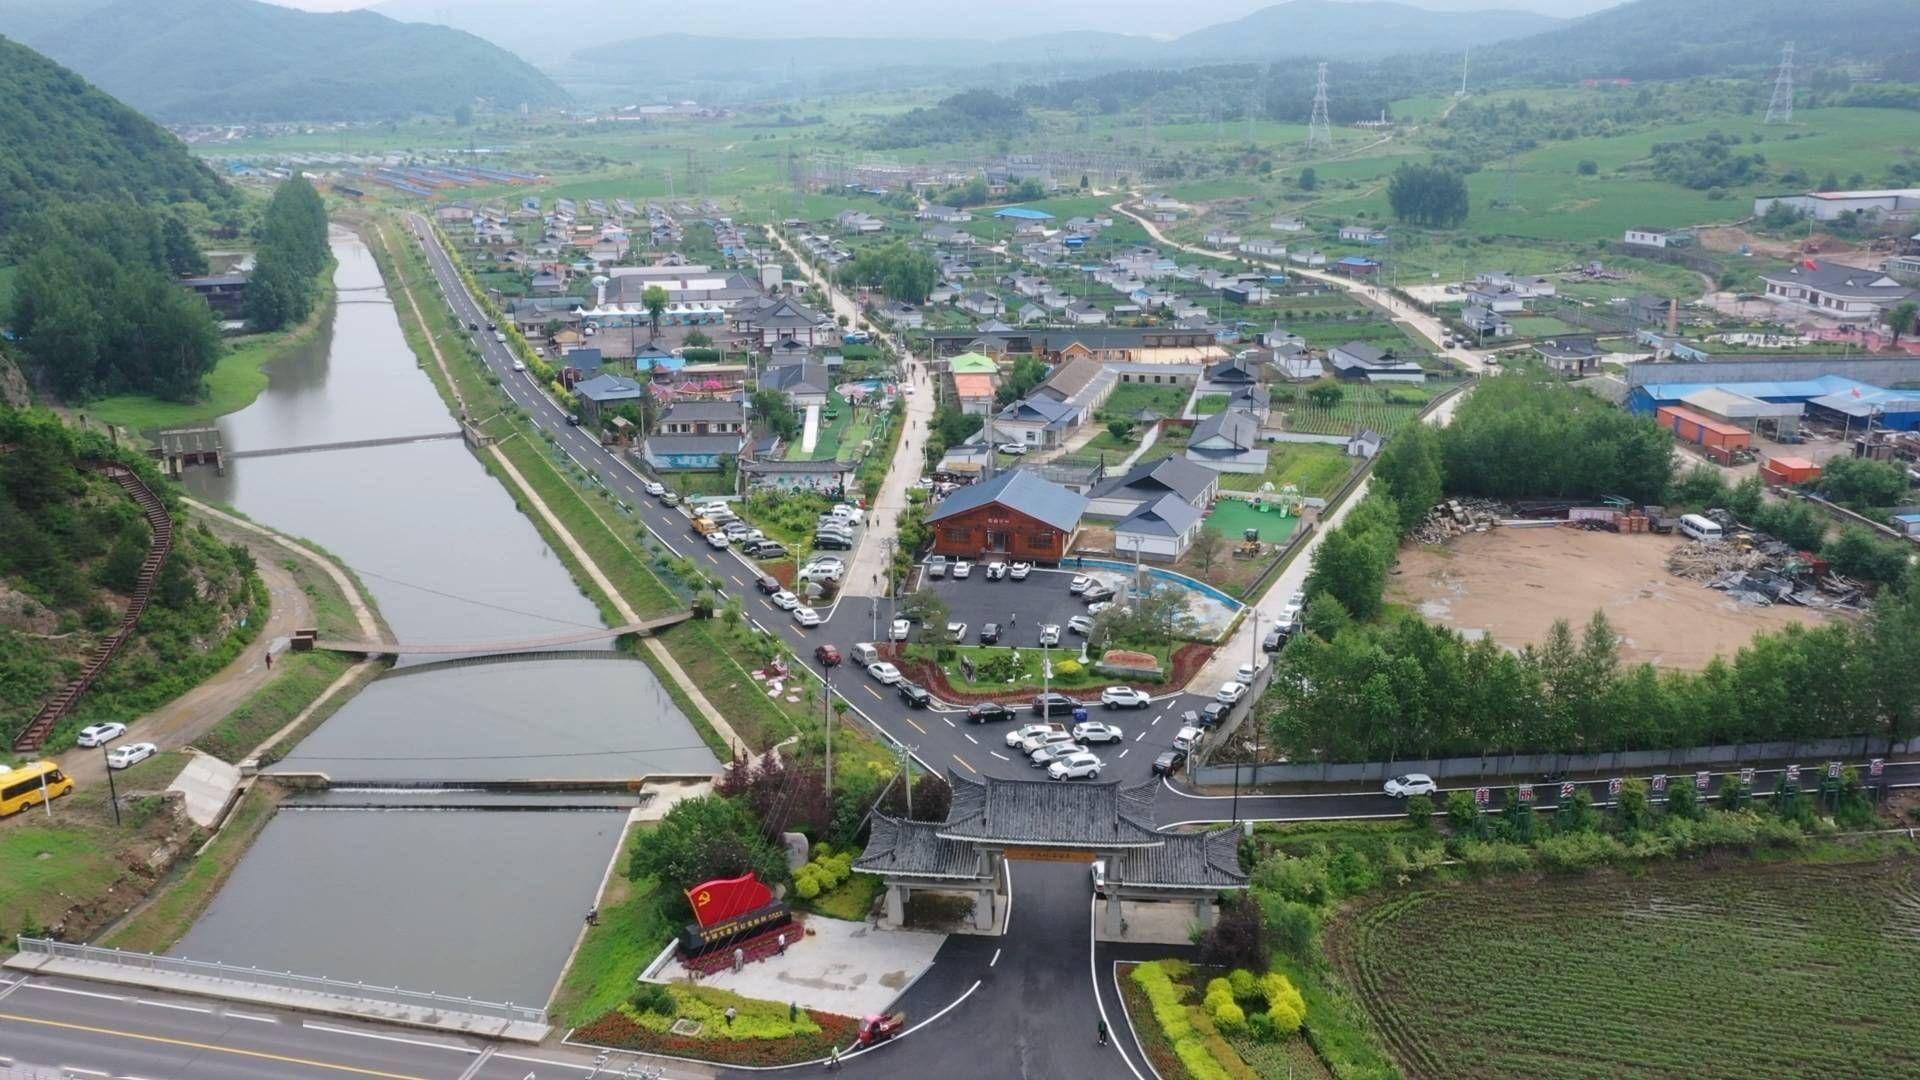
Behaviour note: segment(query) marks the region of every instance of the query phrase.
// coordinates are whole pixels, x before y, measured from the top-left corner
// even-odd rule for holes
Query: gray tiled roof
[[[1208,890],[1245,887],[1248,880],[1240,868],[1236,831],[1231,828],[1196,834],[1184,833],[1159,834],[1165,842],[1160,846],[1130,851],[1108,868],[1109,880],[1116,885],[1127,885]]]
[[[736,434],[701,435],[665,435],[655,434],[647,438],[646,445],[649,452],[661,455],[692,454],[737,454],[744,443],[743,436]]]
[[[930,524],[991,503],[997,503],[1066,532],[1072,532],[1078,525],[1087,503],[1084,496],[1024,470],[1016,469],[959,490],[943,499],[926,518]]]
[[[1223,436],[1235,447],[1245,449],[1256,446],[1259,434],[1259,421],[1250,414],[1240,410],[1228,409],[1202,419],[1195,424],[1189,439],[1189,446],[1196,445],[1216,436]]]
[[[710,422],[743,421],[744,411],[739,402],[723,401],[684,401],[671,404],[662,416],[662,422]]]
[[[1183,536],[1202,516],[1201,512],[1175,495],[1167,494],[1145,505],[1115,527],[1115,533],[1173,536]]]
[[[831,378],[825,364],[808,360],[802,362],[775,366],[762,377],[762,385],[788,394],[803,393],[827,393],[831,387]]]
[[[871,820],[870,838],[864,851],[854,862],[853,866],[863,872],[914,877],[975,878],[983,874],[981,848],[969,842],[944,838],[939,835],[943,826],[936,823],[904,821],[875,812]]]
[[[1142,847],[1159,845],[1166,838],[1154,832],[1152,810],[1156,785],[1148,781],[1124,789],[1119,781],[1066,783],[1048,780],[1016,780],[993,777],[971,778],[949,770],[948,778],[953,794],[948,818],[938,834],[948,839],[996,843],[1093,847]]]
[[[1178,456],[1170,456],[1159,460],[1140,463],[1123,475],[1104,481],[1088,493],[1091,498],[1097,499],[1116,494],[1138,494],[1150,496],[1159,492],[1172,492],[1187,502],[1197,504],[1207,490],[1218,479],[1215,471]]]

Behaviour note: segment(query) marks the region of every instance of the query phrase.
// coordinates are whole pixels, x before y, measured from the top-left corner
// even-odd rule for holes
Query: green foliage
[[[1011,369],[1007,371],[996,394],[996,400],[1003,405],[1024,397],[1048,377],[1050,372],[1046,365],[1033,355],[1023,355],[1015,361]]]
[[[1018,101],[983,88],[955,94],[930,107],[920,107],[890,118],[866,136],[865,143],[869,149],[895,149],[951,142],[1009,137],[1026,131],[1032,124],[1024,108]]]
[[[665,1018],[672,1019],[678,1016],[678,1005],[672,994],[661,984],[649,982],[640,982],[628,1002],[628,1006],[634,1013],[649,1013]]]
[[[890,298],[912,304],[924,303],[929,293],[939,280],[939,266],[930,255],[909,247],[903,241],[862,249],[853,260],[839,270],[840,281],[847,283],[881,287]]]
[[[1857,525],[1849,525],[1842,528],[1839,534],[1822,548],[1822,554],[1836,573],[1878,584],[1889,584],[1901,581],[1908,572],[1911,547],[1900,540],[1882,540],[1865,528]]]
[[[1304,1021],[1307,1013],[1306,1001],[1300,991],[1286,975],[1276,972],[1270,972],[1261,979],[1261,992],[1268,1005],[1267,1015],[1277,1036],[1291,1034],[1298,1030]]]
[[[1895,464],[1866,458],[1836,457],[1828,460],[1816,485],[1818,491],[1829,500],[1858,511],[1871,507],[1890,507],[1899,504],[1908,498],[1909,486],[1904,470]]]
[[[733,877],[752,870],[770,887],[787,880],[784,852],[764,838],[759,824],[740,803],[715,795],[683,801],[672,808],[652,830],[642,835],[631,852],[626,874],[632,880],[656,878],[675,909],[683,913],[688,910],[682,891],[713,878]]]
[[[1435,812],[1432,797],[1425,795],[1413,795],[1406,800],[1406,812],[1409,819],[1422,832],[1432,830],[1432,820]]]
[[[1668,791],[1665,808],[1668,815],[1685,820],[1694,820],[1701,816],[1702,808],[1696,791],[1689,778],[1681,777],[1671,784]]]
[[[1647,418],[1634,416],[1561,381],[1530,372],[1483,379],[1474,393],[1461,404],[1440,437],[1447,491],[1499,498],[1620,495],[1643,502],[1661,502],[1672,471],[1672,437]]]
[[[304,176],[296,175],[280,184],[265,209],[257,239],[256,266],[248,287],[246,311],[249,322],[256,330],[273,330],[306,320],[317,298],[317,275],[329,259],[327,214],[321,198]]]
[[[1328,378],[1315,383],[1306,389],[1305,394],[1309,401],[1322,408],[1334,408],[1345,398],[1345,388],[1338,382]]]
[[[369,12],[316,14],[241,0],[151,0],[147,3],[102,5],[32,39],[35,45],[105,90],[150,115],[170,120],[292,121],[447,116],[483,97],[501,107],[563,105],[568,96],[525,61],[475,35],[427,23],[398,22]]]
[[[1387,194],[1395,216],[1401,221],[1433,228],[1452,228],[1462,223],[1469,214],[1469,199],[1465,181],[1459,172],[1437,164],[1419,165],[1408,162],[1401,164],[1390,177]]]
[[[1656,177],[1681,186],[1697,190],[1741,186],[1765,179],[1766,158],[1758,153],[1739,154],[1731,148],[1740,144],[1740,135],[1731,136],[1715,131],[1696,139],[1658,143],[1652,147],[1652,172]]]
[[[786,1003],[755,999],[709,986],[685,986],[676,984],[664,988],[674,1001],[671,1011],[629,1009],[635,1022],[650,1030],[665,1033],[679,1017],[701,1024],[701,1039],[748,1040],[775,1040],[819,1032],[819,1025],[807,1009],[791,1010]],[[730,1020],[726,1014],[730,1008],[735,1014]]]
[[[1324,594],[1332,597],[1357,620],[1371,619],[1380,611],[1387,574],[1397,552],[1400,535],[1400,511],[1385,483],[1376,484],[1339,527],[1328,533],[1315,552],[1305,589],[1309,604]]]
[[[1184,977],[1188,967],[1182,961],[1155,961],[1136,965],[1130,977],[1146,994],[1155,1020],[1178,1058],[1194,1080],[1230,1080],[1230,1076],[1213,1056],[1183,1003],[1184,989],[1173,981],[1176,976]]]
[[[770,431],[784,440],[791,442],[801,434],[804,426],[803,421],[785,394],[774,388],[761,388],[753,392],[751,398],[751,414]]]
[[[1387,443],[1378,456],[1375,465],[1375,479],[1386,483],[1397,510],[1400,534],[1405,535],[1418,526],[1444,495],[1440,442],[1436,429],[1425,423],[1415,423],[1407,426]]]
[[[1750,522],[1754,527],[1796,548],[1804,550],[1819,550],[1828,527],[1828,519],[1818,510],[1807,502],[1772,502],[1761,505],[1751,517]]]

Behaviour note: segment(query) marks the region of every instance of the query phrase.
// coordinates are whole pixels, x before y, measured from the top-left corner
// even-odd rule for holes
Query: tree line
[[[1465,181],[1460,173],[1439,164],[1402,163],[1390,176],[1387,192],[1390,206],[1398,220],[1432,228],[1451,228],[1465,221],[1469,212],[1469,197]]]
[[[179,401],[195,400],[222,349],[217,323],[206,302],[177,286],[175,276],[204,272],[207,265],[179,211],[120,203],[92,202],[53,207],[30,218],[10,240],[20,264],[11,299],[11,323],[28,368],[63,401],[83,402],[108,394],[132,392]]]
[[[304,176],[296,175],[278,185],[264,212],[257,234],[255,266],[248,285],[246,315],[253,330],[270,331],[301,322],[309,316],[323,285],[317,279],[329,260],[327,211],[320,196]]]
[[[939,266],[930,255],[912,249],[900,241],[864,250],[838,272],[841,282],[855,285],[878,286],[892,299],[912,304],[922,304],[939,280]]]

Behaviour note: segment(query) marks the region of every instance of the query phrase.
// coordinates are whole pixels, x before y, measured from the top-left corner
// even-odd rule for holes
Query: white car
[[[813,607],[803,605],[794,608],[792,613],[794,621],[800,626],[808,628],[817,626],[823,621],[821,616]]]
[[[797,575],[798,580],[814,582],[840,579],[844,572],[844,565],[837,559],[812,563],[803,568]]]
[[[894,619],[890,627],[890,639],[896,641],[905,641],[909,638],[911,631],[911,621],[904,619]]]
[[[1070,582],[1068,590],[1070,594],[1077,595],[1083,593],[1094,583],[1094,579],[1086,575],[1076,575]]]
[[[512,367],[515,372],[525,372],[527,369],[525,364],[522,360],[516,359],[513,363]]]
[[[1004,578],[1007,572],[1007,564],[1000,561],[993,561],[986,564],[985,569],[985,576],[987,580],[1000,580]]]
[[[125,769],[156,754],[159,750],[156,744],[149,742],[126,744],[107,753],[107,767],[114,769]]]
[[[1179,729],[1172,743],[1173,749],[1190,753],[1205,739],[1205,729],[1189,725]]]
[[[1021,743],[1019,749],[1032,760],[1034,764],[1045,764],[1045,759],[1033,760],[1033,756],[1048,747],[1073,745],[1076,741],[1070,731],[1052,730],[1030,736]]]
[[[76,744],[81,747],[88,748],[101,747],[125,734],[127,730],[125,723],[113,722],[105,722],[86,727],[77,735]]]
[[[707,534],[705,539],[711,548],[718,550],[723,550],[728,548],[731,542],[724,532],[716,530]]]
[[[969,626],[963,622],[948,622],[946,626],[948,640],[954,643],[964,642]]]
[[[1127,708],[1144,708],[1149,706],[1151,702],[1149,695],[1131,686],[1109,686],[1102,691],[1101,701],[1108,709]]]
[[[1094,619],[1084,615],[1075,615],[1068,620],[1066,627],[1069,632],[1083,636],[1089,635],[1094,626]]]
[[[1247,691],[1246,685],[1236,681],[1228,681],[1222,685],[1216,695],[1216,701],[1222,704],[1231,706],[1239,702]]]
[[[783,589],[772,594],[769,598],[770,603],[781,610],[792,611],[800,605],[800,600],[793,592]]]
[[[943,578],[946,574],[948,563],[945,557],[941,555],[935,555],[928,558],[925,563],[925,570],[928,578],[936,579]]]
[[[658,497],[664,494],[666,490],[663,484],[656,481],[646,481],[643,486],[643,489],[649,496]]]
[[[1087,614],[1091,616],[1096,616],[1103,611],[1113,607],[1113,601],[1099,601],[1087,606]]]
[[[1057,624],[1043,624],[1039,629],[1039,645],[1044,646],[1056,646],[1060,643],[1061,629]]]
[[[955,561],[951,564],[950,573],[953,579],[964,579],[969,577],[972,569],[972,564],[966,560],[960,559]]]
[[[899,682],[902,676],[898,669],[891,662],[880,661],[871,664],[867,667],[867,671],[870,676],[884,685],[893,685]]]
[[[1406,774],[1388,779],[1384,786],[1384,792],[1389,796],[1395,798],[1405,798],[1417,795],[1433,795],[1437,790],[1437,786],[1430,776],[1423,774]]]
[[[1087,721],[1073,727],[1072,733],[1076,741],[1087,743],[1120,743],[1124,737],[1122,729],[1116,725],[1112,725],[1097,721]]]
[[[1009,577],[1014,580],[1025,580],[1030,574],[1033,566],[1027,562],[1013,562],[1008,569]]]
[[[1028,452],[1028,448],[1024,444],[1010,442],[1001,444],[998,447],[999,452],[1011,456],[1023,456]]]
[[[1054,760],[1048,764],[1047,771],[1049,778],[1057,780],[1084,779],[1098,779],[1102,765],[1101,759],[1089,752],[1079,751]]]
[[[1004,741],[1009,748],[1018,747],[1027,739],[1036,735],[1051,731],[1062,732],[1066,730],[1063,725],[1056,723],[1030,723],[1007,733]]]
[[[1239,665],[1235,674],[1235,680],[1243,684],[1249,685],[1253,682],[1258,670],[1254,664],[1249,663]]]

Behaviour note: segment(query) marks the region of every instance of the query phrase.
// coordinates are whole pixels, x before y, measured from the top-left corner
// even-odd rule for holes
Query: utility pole
[[[898,743],[897,748],[901,764],[901,776],[906,797],[907,819],[913,820],[912,799],[912,789],[914,780],[912,768],[912,754],[918,747],[910,747],[904,743]]]
[[[832,736],[833,720],[831,676],[833,668],[823,663],[821,668],[823,683],[823,719],[825,734],[825,786],[830,798],[832,790]]]
[[[107,773],[110,789],[110,798],[113,808],[116,827],[120,826],[121,820],[117,794],[117,786],[114,776],[114,770],[107,758],[107,749],[104,742],[101,747],[104,762],[107,766]]]

